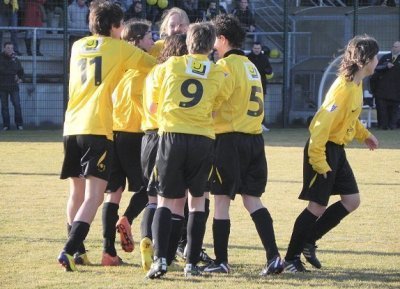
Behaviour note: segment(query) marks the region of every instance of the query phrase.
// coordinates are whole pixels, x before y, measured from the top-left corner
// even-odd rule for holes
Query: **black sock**
[[[305,243],[313,226],[314,226],[316,221],[318,217],[312,214],[308,209],[304,209],[297,218],[295,222],[291,238],[289,244],[287,252],[284,260],[292,260],[296,258],[299,258],[302,251]]]
[[[84,222],[78,221],[74,221],[72,224],[72,229],[71,227],[70,235],[66,244],[65,245],[64,250],[67,254],[72,255],[76,252],[77,252],[79,246],[82,244],[86,237],[89,231],[90,225],[90,224]]]
[[[179,247],[185,247],[187,243],[187,226],[188,218],[189,214],[188,201],[186,201],[184,211],[184,221],[181,232],[181,237],[179,241]]]
[[[169,208],[163,207],[158,207],[155,212],[152,227],[153,238],[154,250],[154,257],[161,258],[166,258],[167,256],[169,241],[171,230],[171,212]]]
[[[206,198],[205,201],[205,220],[206,224],[209,216],[210,210],[209,206],[210,208],[210,200]]]
[[[157,206],[157,204],[155,203],[151,203],[147,205],[144,211],[141,223],[141,234],[142,239],[146,237],[152,239],[152,232],[151,228],[154,216]]]
[[[127,217],[129,223],[132,224],[133,220],[139,215],[146,206],[148,202],[148,198],[147,191],[146,187],[142,187],[138,192],[134,193],[130,200],[130,202],[124,214],[122,215]]]
[[[167,264],[170,265],[174,259],[176,254],[176,252],[178,245],[179,240],[181,236],[181,233],[184,220],[184,217],[176,214],[172,214],[171,225],[171,231],[170,235],[169,242],[167,257]]]
[[[213,222],[213,230],[214,248],[214,252],[216,257],[215,264],[219,264],[223,262],[228,262],[228,244],[230,232],[230,219],[215,219],[214,217]]]
[[[116,231],[116,224],[119,218],[118,213],[119,205],[111,202],[106,202],[103,206],[102,215],[103,237],[103,251],[114,257],[117,255],[115,247]]]
[[[251,214],[252,219],[256,227],[259,236],[266,251],[267,260],[270,260],[277,255],[279,255],[278,249],[276,243],[273,225],[273,221],[270,214],[266,208],[261,208]]]
[[[339,224],[342,219],[346,217],[349,213],[340,200],[327,208],[320,218],[318,218],[310,234],[307,242],[315,245],[315,242],[324,236],[328,232]]]
[[[187,241],[187,258],[186,263],[196,265],[199,261],[200,254],[202,246],[204,236],[205,232],[205,212],[196,211],[194,212],[189,212],[189,215],[187,227],[188,234]]]
[[[77,251],[79,254],[83,254],[87,252],[86,251],[83,241],[78,247]],[[70,232],[72,227],[71,225],[67,223],[67,229],[68,237],[70,236]]]

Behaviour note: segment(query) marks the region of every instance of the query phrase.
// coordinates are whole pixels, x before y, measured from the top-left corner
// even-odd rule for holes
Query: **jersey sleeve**
[[[309,158],[309,162],[317,173],[322,174],[327,172],[331,170],[331,169],[326,159],[326,144],[329,138],[329,132],[331,131],[331,127],[334,122],[335,118],[338,114],[338,111],[335,107],[335,103],[320,110],[312,122],[312,127],[310,127],[310,139],[308,151]]]
[[[147,73],[150,71],[152,67],[156,64],[156,58],[140,49],[127,43],[123,43],[121,49],[125,65],[125,70],[132,69],[136,69],[142,72]]]
[[[355,125],[355,128],[356,132],[354,138],[360,142],[364,142],[371,134],[364,126],[361,122],[362,121],[358,120],[357,121]]]

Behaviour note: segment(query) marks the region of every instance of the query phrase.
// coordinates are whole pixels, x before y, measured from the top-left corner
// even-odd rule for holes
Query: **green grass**
[[[314,270],[309,274],[285,274],[262,279],[258,274],[265,262],[265,256],[251,219],[245,211],[239,197],[231,206],[232,223],[229,254],[234,273],[227,276],[209,276],[186,281],[181,271],[169,272],[163,280],[145,281],[141,268],[138,249],[129,255],[117,247],[120,255],[129,265],[116,268],[106,268],[99,266],[102,248],[101,209],[92,225],[86,244],[94,266],[80,267],[78,273],[65,273],[57,263],[56,258],[66,239],[65,211],[68,194],[68,182],[58,178],[63,156],[63,151],[61,131],[20,131],[0,132],[0,190],[1,194],[0,211],[0,247],[2,255],[0,266],[0,278],[1,288],[147,288],[200,288],[204,289],[227,288],[308,288],[400,288],[400,212],[399,208],[400,178],[400,135],[398,131],[374,131],[381,144],[381,149],[371,152],[354,142],[347,150],[347,155],[357,178],[362,199],[361,207],[320,241],[318,255],[324,266],[322,270]],[[278,246],[284,256],[295,218],[307,203],[296,199],[302,184],[302,157],[303,145],[308,135],[305,129],[274,129],[265,134],[269,179],[263,199],[273,216]],[[206,251],[212,254],[211,217],[208,224],[205,240]],[[133,232],[137,242],[139,235],[139,219],[134,221]],[[124,193],[121,212],[127,205],[130,193]]]

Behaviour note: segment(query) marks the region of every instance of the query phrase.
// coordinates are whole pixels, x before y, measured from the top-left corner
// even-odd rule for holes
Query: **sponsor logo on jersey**
[[[84,44],[82,48],[83,52],[87,52],[85,53],[92,52],[98,52],[100,49],[101,44],[103,39],[98,39],[88,38]]]
[[[258,71],[254,64],[250,62],[244,62],[245,69],[249,80],[259,80],[261,79]]]
[[[105,151],[101,157],[99,159],[97,163],[97,167],[99,172],[104,172],[106,168],[106,166],[103,162],[106,157],[107,153],[107,151]]]
[[[211,64],[211,62],[206,60],[207,61],[200,61],[193,58],[189,58],[188,64],[186,68],[186,72],[187,74],[196,76],[202,78],[207,78],[210,70]]]
[[[333,104],[332,106],[327,108],[328,111],[331,112],[335,111],[338,107],[337,105]]]

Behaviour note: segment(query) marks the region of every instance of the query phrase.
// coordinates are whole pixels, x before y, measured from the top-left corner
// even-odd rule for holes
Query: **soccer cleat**
[[[213,263],[212,263],[204,268],[203,271],[209,273],[220,273],[227,274],[231,273],[231,269],[227,262],[223,262],[219,264]]]
[[[78,253],[78,252],[73,255],[75,264],[80,265],[92,265],[92,264],[88,258],[87,253]]]
[[[164,275],[167,271],[167,265],[166,258],[157,258],[153,263],[151,266],[150,270],[147,272],[146,277],[147,278],[152,279],[159,278]]]
[[[185,261],[186,259],[186,253],[185,251],[186,247],[185,245],[179,244],[177,248],[176,255],[177,256],[183,260]]]
[[[101,263],[102,266],[119,266],[123,264],[123,263],[122,259],[118,256],[114,256],[114,257],[108,254],[103,252]]]
[[[146,237],[142,239],[140,243],[140,250],[141,254],[142,266],[143,270],[148,271],[150,270],[153,258],[153,245],[151,239],[147,237]]]
[[[19,130],[23,130],[23,126],[17,126],[18,131]]]
[[[320,269],[322,266],[316,255],[316,250],[317,246],[313,245],[315,244],[306,243],[302,252],[306,260],[314,267],[318,269]]]
[[[197,276],[201,276],[202,274],[200,268],[198,266],[191,264],[186,264],[184,270],[184,276],[188,278]]]
[[[214,260],[206,253],[204,248],[202,248],[202,250],[200,252],[200,261],[206,264],[210,264],[214,262]]]
[[[134,242],[133,237],[131,231],[131,226],[129,222],[128,221],[126,216],[122,216],[118,221],[116,225],[117,232],[120,234],[120,240],[122,249],[126,252],[132,252],[134,249]]]
[[[280,256],[278,255],[277,255],[266,263],[265,267],[263,269],[260,274],[260,276],[265,276],[273,274],[280,274],[283,270],[284,269],[283,262]]]
[[[64,267],[67,272],[77,271],[77,270],[73,256],[72,256],[68,254],[64,251],[62,251],[58,257],[58,262]]]
[[[306,272],[311,272],[304,267],[304,263],[299,259],[301,258],[297,258],[293,260],[285,260],[284,263],[284,268],[285,272],[293,273]]]

